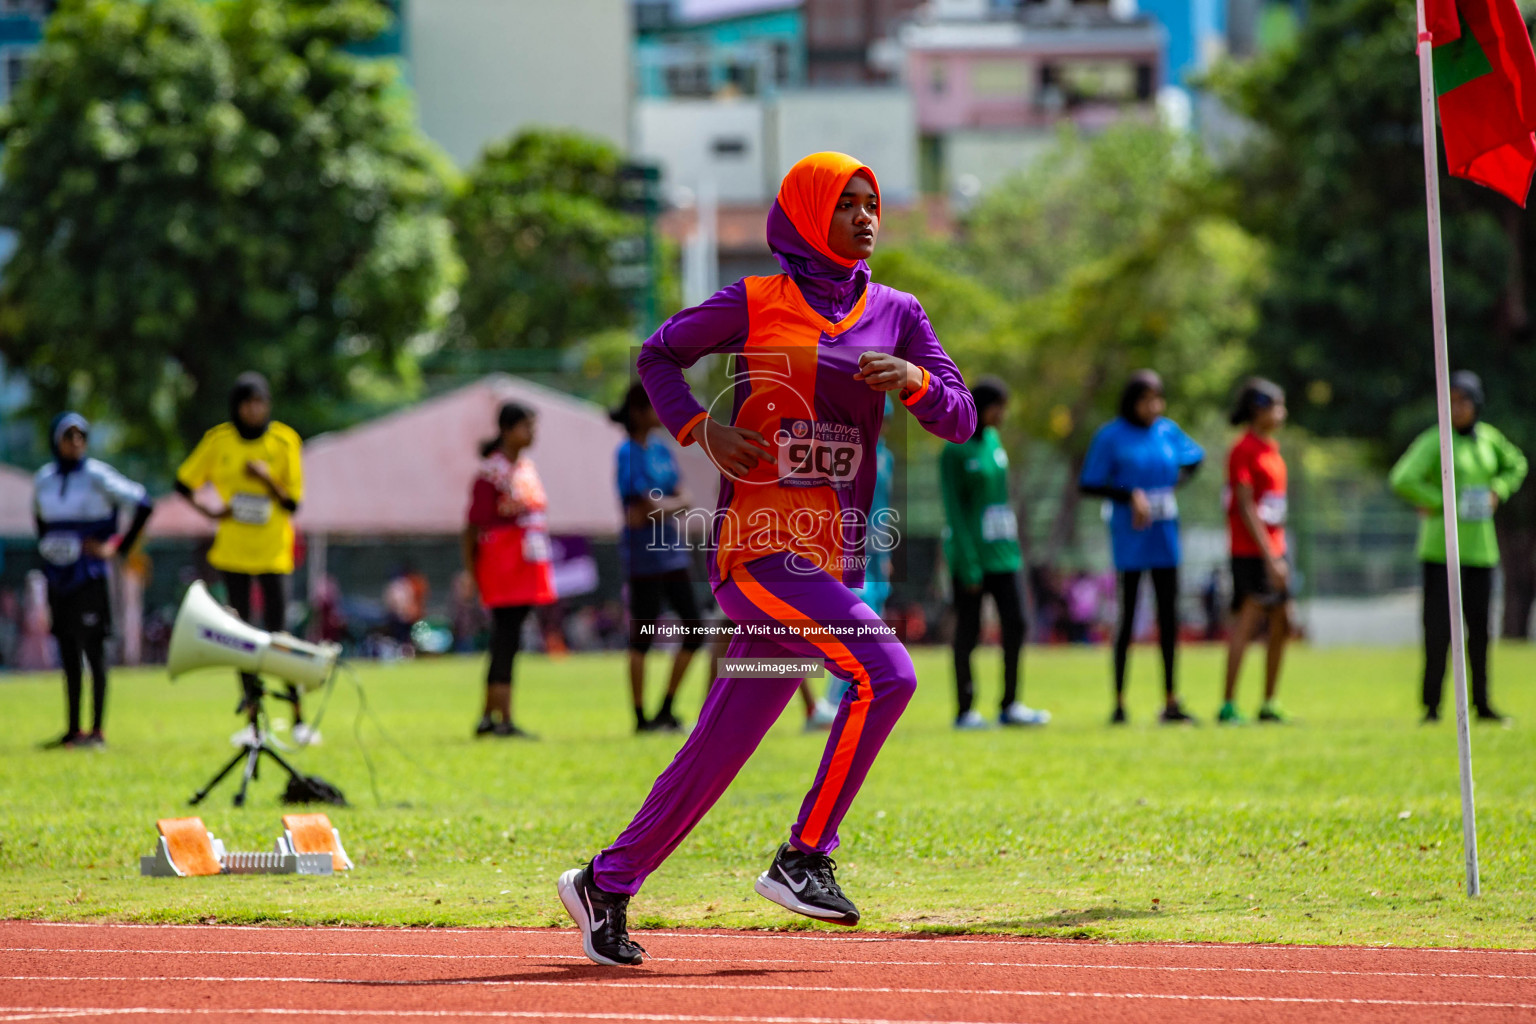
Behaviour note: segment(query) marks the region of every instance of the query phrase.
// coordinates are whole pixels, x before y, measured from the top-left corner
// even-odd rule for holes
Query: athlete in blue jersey
[[[690,555],[675,515],[690,505],[681,488],[678,464],[668,446],[651,435],[661,423],[642,384],[635,383],[610,417],[628,432],[616,453],[616,484],[625,518],[621,541],[621,555],[627,582],[630,615],[629,672],[637,732],[682,730],[683,724],[673,711],[673,701],[695,652],[702,646],[702,622],[692,580]],[[685,631],[673,662],[667,687],[656,715],[648,719],[644,709],[645,663],[663,601],[680,617]]]
[[[1166,704],[1160,719],[1166,723],[1192,722],[1176,698],[1174,665],[1178,634],[1178,566],[1180,562],[1178,507],[1174,491],[1190,477],[1203,460],[1203,450],[1164,414],[1166,406],[1161,378],[1149,369],[1133,374],[1122,392],[1118,417],[1101,428],[1093,438],[1079,479],[1082,492],[1105,497],[1111,502],[1110,529],[1113,558],[1120,580],[1120,618],[1114,650],[1115,709],[1111,723],[1125,723],[1124,693],[1126,664],[1142,574],[1150,574],[1153,582],[1163,662]]]

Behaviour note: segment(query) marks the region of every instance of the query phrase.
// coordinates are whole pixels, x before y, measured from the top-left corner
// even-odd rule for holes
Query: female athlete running
[[[977,425],[973,399],[914,297],[871,282],[866,259],[874,251],[881,213],[878,182],[870,169],[842,153],[817,153],[792,167],[768,216],[767,238],[785,274],[744,279],[667,321],[643,346],[638,372],[663,423],[684,444],[699,442],[723,475],[709,560],[712,586],[722,611],[737,627],[728,658],[823,658],[830,673],[849,681],[813,784],[770,868],[757,879],[756,892],[788,909],[825,921],[855,925],[860,913],[838,888],[830,853],[838,844],[837,828],[917,683],[910,656],[873,611],[848,588],[860,586],[885,393],[894,391],[925,429],[952,443],[968,439]],[[639,964],[645,951],[627,935],[627,901],[716,801],[797,691],[800,677],[730,677],[722,671],[687,742],[659,778],[628,828],[590,863],[560,876],[558,894],[583,933],[585,953],[598,964]],[[736,355],[734,384],[707,409],[691,394],[682,371],[711,352]]]

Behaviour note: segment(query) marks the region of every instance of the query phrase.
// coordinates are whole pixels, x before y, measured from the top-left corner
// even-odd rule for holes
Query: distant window
[[[653,30],[664,29],[670,23],[670,0],[639,0],[635,6],[635,27],[640,30]]]
[[[668,94],[676,96],[708,96],[712,92],[708,68],[702,64],[680,64],[667,67],[664,75]]]
[[[969,72],[971,91],[979,97],[992,98],[1014,97],[1023,98],[1028,92],[1030,66],[1021,60],[995,59],[975,60],[970,66]]]
[[[21,53],[11,52],[6,55],[4,60],[5,94],[7,98],[13,96],[25,77],[31,60],[29,56]]]
[[[1136,96],[1138,100],[1151,100],[1153,93],[1153,79],[1154,67],[1149,64],[1138,64],[1136,70]]]
[[[716,158],[733,159],[746,157],[748,149],[748,142],[745,138],[737,136],[721,136],[712,140],[711,147],[712,153]]]
[[[1062,62],[1057,69],[1058,80],[1068,102],[1123,102],[1136,98],[1138,89],[1138,66],[1127,61],[1086,59]]]
[[[774,81],[781,86],[789,83],[791,71],[790,63],[791,59],[791,52],[789,44],[781,41],[773,44],[772,51]]]
[[[864,20],[862,14],[862,0],[822,0],[811,22],[811,37],[820,45],[846,45],[858,43],[863,39]]]
[[[753,65],[732,63],[726,66],[724,76],[727,87],[734,92],[743,95],[753,95],[757,93],[758,68]]]

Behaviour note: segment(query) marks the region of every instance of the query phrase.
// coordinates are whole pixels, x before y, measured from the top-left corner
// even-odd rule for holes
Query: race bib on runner
[[[527,562],[543,563],[551,561],[552,553],[550,538],[542,529],[525,531],[523,539],[523,557]]]
[[[1469,521],[1485,521],[1491,519],[1494,513],[1493,494],[1489,487],[1470,487],[1460,488],[1457,501],[1459,518]]]
[[[983,511],[981,526],[982,540],[989,542],[1017,539],[1017,522],[1015,513],[1011,506],[1004,504],[994,504],[986,507]]]
[[[517,519],[517,525],[523,529],[522,556],[526,562],[545,563],[552,561],[552,544],[547,531],[546,518],[542,511],[525,513]]]
[[[259,526],[266,525],[272,517],[273,500],[268,496],[247,492],[237,492],[231,496],[230,503],[231,519],[242,524]]]
[[[830,486],[836,488],[851,487],[861,465],[863,452],[862,431],[854,425],[784,418],[778,436],[778,473],[781,486],[800,487]]]
[[[79,561],[82,553],[82,542],[78,535],[70,533],[52,533],[44,536],[39,542],[38,547],[39,553],[44,560],[53,565],[62,567],[72,565]]]
[[[1144,491],[1149,507],[1150,518],[1154,522],[1171,521],[1177,519],[1179,513],[1177,500],[1173,488],[1159,488]]]
[[[1287,494],[1278,492],[1271,492],[1264,495],[1256,504],[1256,509],[1259,520],[1269,526],[1281,526],[1286,522],[1287,514]]]

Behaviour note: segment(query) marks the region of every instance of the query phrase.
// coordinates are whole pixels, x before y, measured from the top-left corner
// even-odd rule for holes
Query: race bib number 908
[[[785,418],[781,423],[778,438],[778,473],[781,486],[808,487],[820,486],[851,487],[861,465],[863,453],[862,432],[858,426]]]

